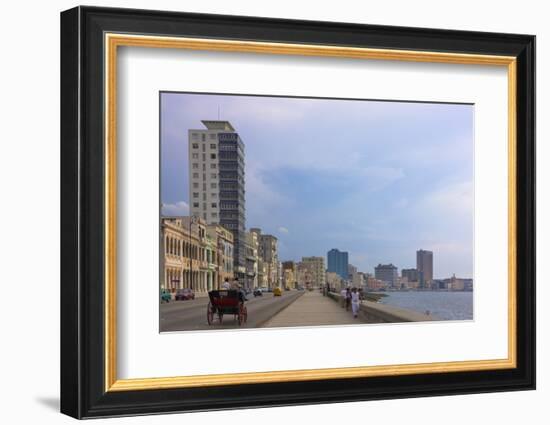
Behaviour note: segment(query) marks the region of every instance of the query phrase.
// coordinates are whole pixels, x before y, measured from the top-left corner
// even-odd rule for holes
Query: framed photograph
[[[61,412],[82,418],[535,389],[535,36],[107,8],[79,7],[61,13],[61,272]]]

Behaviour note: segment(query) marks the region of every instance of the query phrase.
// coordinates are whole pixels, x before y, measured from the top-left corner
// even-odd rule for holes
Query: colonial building
[[[295,261],[286,261],[282,263],[282,273],[283,287],[291,289],[296,289],[297,279],[297,267]]]
[[[334,272],[328,272],[327,270],[326,275],[326,282],[329,286],[331,291],[334,292],[338,292],[342,290],[346,285],[346,281],[341,278],[340,275]]]
[[[226,278],[231,281],[234,276],[234,268],[233,253],[234,249],[233,244],[233,233],[221,225],[216,224],[207,225],[207,235],[213,242],[216,252],[215,276],[214,289],[219,289]]]
[[[259,243],[259,251],[258,256],[261,260],[265,268],[262,278],[267,281],[267,285],[270,289],[280,285],[280,274],[277,244],[278,240],[275,236],[267,234],[262,234],[261,229],[257,228],[252,228],[249,232],[255,233]]]
[[[259,244],[258,235],[253,232],[246,232],[245,241],[245,256],[246,262],[245,283],[245,287],[252,289],[256,288],[260,286],[258,280],[258,260]]]
[[[164,254],[162,260],[164,272],[160,285],[174,293],[177,289],[190,288],[197,292],[206,291],[206,278],[204,273],[205,263],[205,222],[199,219],[195,222],[190,222],[189,217],[163,217],[161,224],[161,236],[162,250]]]

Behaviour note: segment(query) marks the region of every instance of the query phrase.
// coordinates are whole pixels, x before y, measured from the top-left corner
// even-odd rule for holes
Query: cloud
[[[289,230],[285,227],[282,226],[278,228],[278,232],[281,233],[288,234],[289,232]]]
[[[185,201],[181,201],[174,203],[162,204],[161,214],[164,216],[184,216],[189,215],[189,206]]]

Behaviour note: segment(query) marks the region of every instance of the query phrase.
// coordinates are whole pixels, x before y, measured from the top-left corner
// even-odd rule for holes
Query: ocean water
[[[386,292],[388,296],[380,298],[380,303],[392,305],[423,313],[429,311],[432,316],[442,320],[473,320],[473,292],[457,292],[435,291],[409,291],[407,292]]]

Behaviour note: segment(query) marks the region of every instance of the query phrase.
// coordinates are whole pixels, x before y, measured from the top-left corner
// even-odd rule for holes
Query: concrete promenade
[[[323,296],[319,291],[309,291],[265,323],[261,327],[278,327],[301,326],[330,325],[353,324],[364,323],[360,318],[354,319],[352,315],[351,310],[347,311],[331,298]]]

